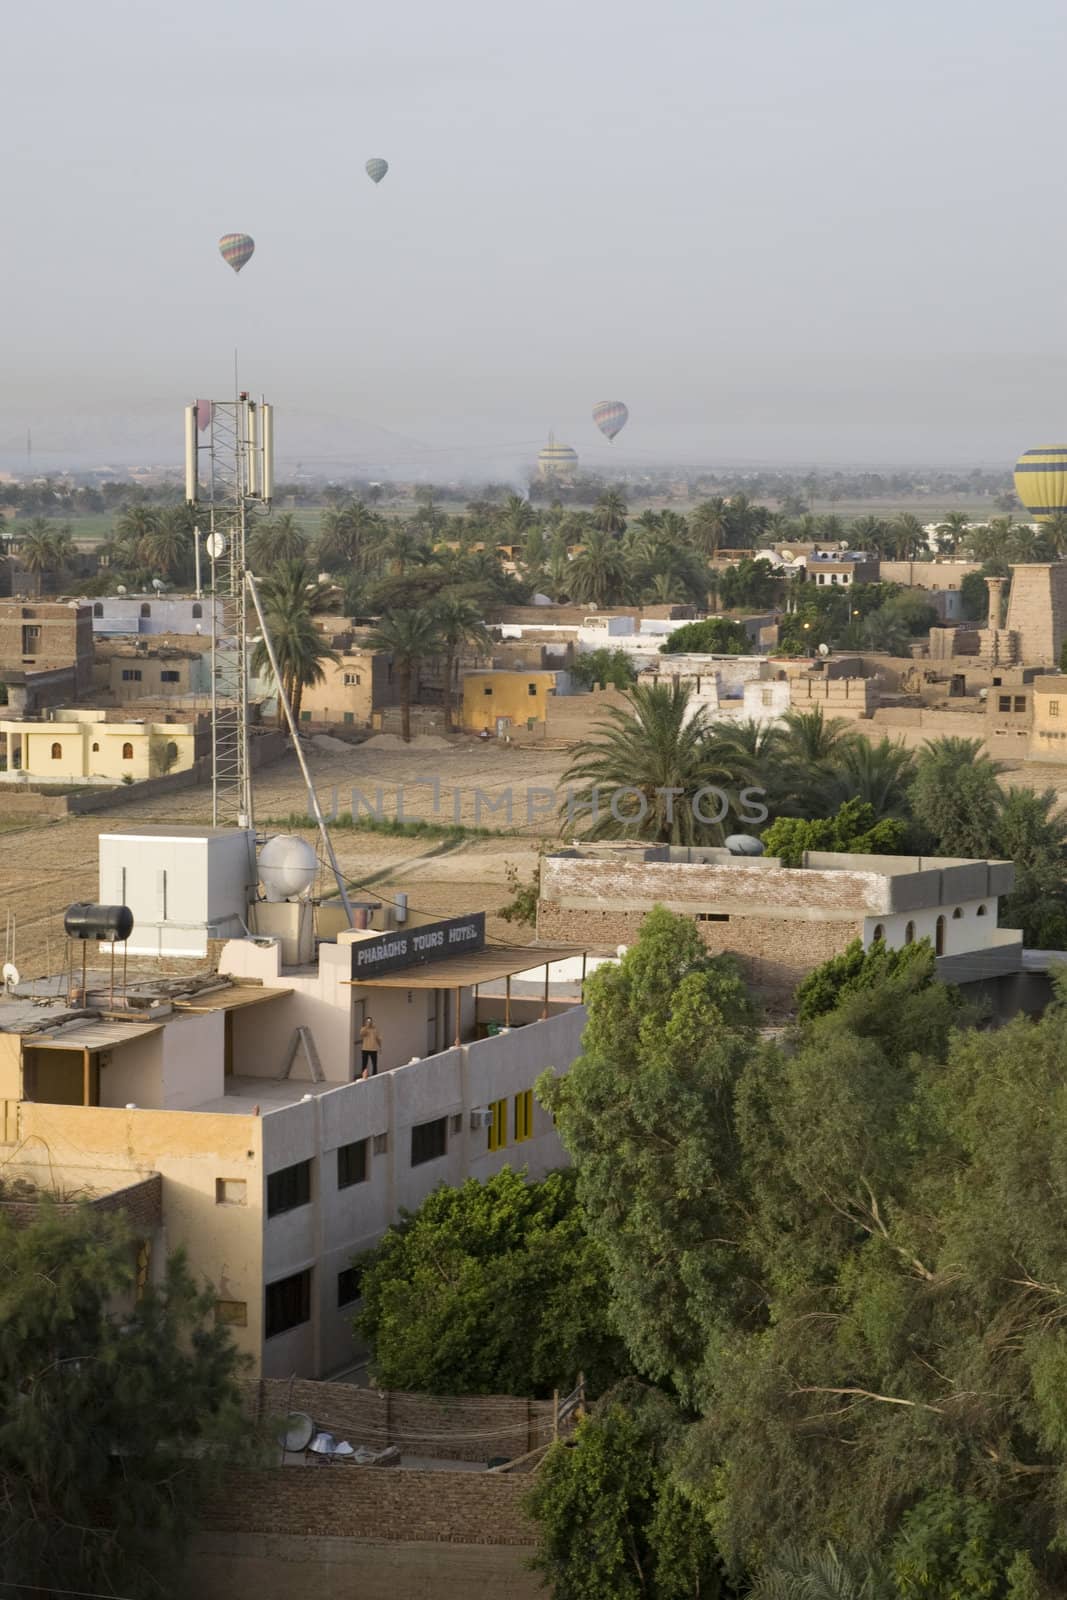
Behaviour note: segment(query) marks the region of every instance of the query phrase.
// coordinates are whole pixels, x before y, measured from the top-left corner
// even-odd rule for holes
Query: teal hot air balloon
[[[244,233],[227,233],[219,239],[219,250],[224,260],[238,273],[253,255],[255,247],[252,237]]]
[[[380,183],[389,170],[389,163],[384,158],[370,158],[365,165],[365,170],[375,184]]]
[[[627,405],[618,401],[603,401],[594,405],[592,412],[593,419],[599,429],[611,442],[625,425],[629,415]]]

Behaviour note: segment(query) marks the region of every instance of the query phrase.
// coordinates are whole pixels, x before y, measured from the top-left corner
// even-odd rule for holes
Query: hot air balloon
[[[219,239],[219,250],[224,260],[238,273],[250,259],[255,249],[255,243],[250,235],[243,233],[227,233]]]
[[[1045,446],[1026,451],[1016,464],[1014,478],[1016,494],[1031,515],[1040,522],[1067,512],[1067,446]]]
[[[625,425],[629,415],[627,405],[618,401],[606,401],[595,404],[592,411],[593,419],[599,429],[611,442]]]
[[[365,165],[365,170],[375,184],[380,183],[389,170],[389,163],[384,158],[370,158]]]

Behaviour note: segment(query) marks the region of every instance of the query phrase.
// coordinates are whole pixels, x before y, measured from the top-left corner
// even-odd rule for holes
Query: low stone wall
[[[514,1458],[552,1439],[553,1403],[502,1396],[469,1396],[447,1397],[363,1389],[347,1384],[263,1379],[246,1383],[245,1396],[249,1413],[257,1419],[283,1418],[291,1411],[305,1412],[319,1426],[356,1445],[380,1448],[396,1443],[405,1454],[434,1458],[485,1461],[496,1456]]]

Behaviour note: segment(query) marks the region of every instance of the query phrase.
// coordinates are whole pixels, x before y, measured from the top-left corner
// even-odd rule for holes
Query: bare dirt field
[[[531,938],[533,930],[492,916],[510,897],[506,871],[511,864],[525,881],[534,873],[540,841],[558,837],[553,796],[570,757],[564,750],[534,751],[474,740],[441,748],[437,740],[397,748],[388,740],[347,747],[318,746],[313,739],[306,752],[319,800],[326,814],[375,811],[381,816],[494,829],[490,837],[448,838],[394,836],[339,827],[332,834],[341,869],[352,884],[383,896],[405,889],[413,906],[443,915],[478,909],[490,912],[490,934],[517,942]],[[24,978],[58,970],[64,962],[63,913],[71,902],[98,898],[97,840],[100,833],[120,831],[136,824],[210,824],[210,790],[195,788],[118,808],[100,815],[5,827],[0,834],[0,930],[12,911],[16,921],[15,957]],[[256,824],[269,831],[287,830],[288,816],[308,813],[308,799],[296,758],[292,755],[256,774]],[[314,830],[292,829],[315,841]]]

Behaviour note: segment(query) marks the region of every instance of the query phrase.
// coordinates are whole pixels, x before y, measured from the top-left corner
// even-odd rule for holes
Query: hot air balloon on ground
[[[629,415],[627,405],[618,401],[606,401],[595,404],[592,411],[593,419],[599,429],[611,442],[625,425]]]
[[[254,253],[255,243],[251,236],[244,233],[227,233],[219,239],[219,250],[224,259],[238,274]]]
[[[389,170],[389,163],[384,158],[370,158],[365,165],[365,170],[375,184],[380,183]]]
[[[1035,520],[1044,521],[1061,514],[1067,514],[1067,445],[1039,447],[1026,451],[1015,466],[1014,483],[1017,496]]]

